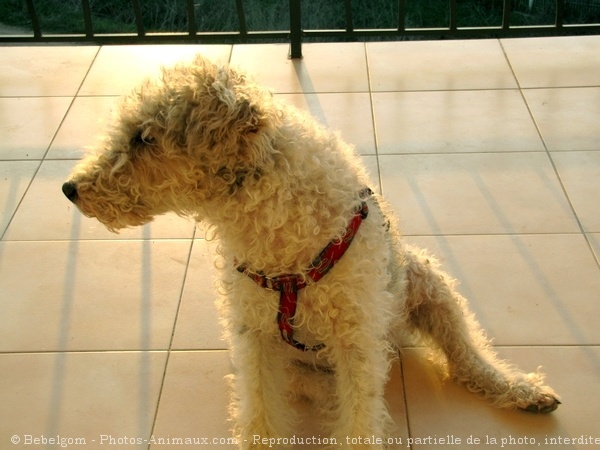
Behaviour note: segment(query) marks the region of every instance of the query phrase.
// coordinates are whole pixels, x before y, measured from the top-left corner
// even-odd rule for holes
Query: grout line
[[[162,374],[160,386],[156,403],[156,408],[154,412],[154,415],[150,432],[150,437],[154,434],[161,402],[171,355],[173,351],[173,343],[182,302],[191,259],[194,246],[194,240],[192,236],[188,253],[186,265],[179,295],[179,299],[175,313],[175,319],[174,319],[172,331],[168,346],[164,369]],[[194,229],[194,234],[195,236],[196,229]]]
[[[379,146],[376,120],[375,115],[374,100],[373,95],[372,84],[369,60],[369,55],[366,43],[364,45],[366,69],[367,73],[367,82],[371,116],[373,135],[373,140],[375,151],[376,165],[377,169],[376,180],[379,186],[379,191],[383,197],[383,186],[381,170]]]
[[[123,349],[119,350],[59,350],[35,351],[31,350],[17,351],[0,351],[0,357],[12,355],[53,355],[62,354],[66,355],[89,354],[129,354],[152,353],[171,353],[175,354],[194,353],[229,353],[231,349],[174,349],[170,350],[166,349]],[[595,348],[600,349],[600,343],[592,344],[495,344],[491,346],[496,349],[513,348],[519,349],[528,348],[553,349]],[[424,345],[404,345],[401,350],[425,349],[429,348]]]
[[[219,349],[215,348],[209,349],[174,349],[170,350],[166,348],[162,349],[127,349],[101,350],[97,349],[87,350],[42,350],[4,351],[0,351],[0,356],[15,355],[45,355],[68,354],[74,355],[77,354],[122,354],[129,353],[133,354],[148,353],[220,353],[229,352],[229,349]],[[581,347],[584,345],[571,345],[575,347]],[[597,345],[586,345],[586,347],[595,346]]]
[[[402,382],[402,388],[404,403],[405,419],[405,423],[409,439],[412,436],[412,430],[411,426],[409,410],[409,406],[407,390],[407,384],[405,375],[405,371],[404,362],[402,356],[402,349],[412,347],[402,347],[398,352],[398,360],[400,367],[400,371]]]

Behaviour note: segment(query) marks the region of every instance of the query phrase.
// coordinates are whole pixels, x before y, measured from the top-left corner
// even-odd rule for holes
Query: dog
[[[98,150],[77,164],[61,191],[88,217],[95,217],[111,231],[144,224],[169,211],[206,223],[218,240],[224,294],[219,305],[235,366],[232,418],[241,449],[263,449],[294,434],[294,418],[289,402],[312,401],[326,411],[332,442],[348,442],[345,448],[384,449],[385,441],[354,444],[346,438],[385,435],[390,421],[383,396],[390,366],[406,336],[418,336],[437,354],[441,369],[453,380],[501,407],[545,413],[555,410],[561,402],[539,372],[527,374],[499,359],[451,278],[440,270],[434,258],[402,241],[396,218],[383,198],[369,188],[369,177],[353,149],[341,137],[318,124],[313,118],[280,101],[241,71],[216,65],[199,56],[193,62],[163,69],[161,78],[147,81],[123,100],[117,117]]]

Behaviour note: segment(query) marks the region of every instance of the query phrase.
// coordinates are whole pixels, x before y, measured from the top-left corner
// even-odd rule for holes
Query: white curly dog
[[[368,189],[368,176],[352,148],[312,118],[282,103],[240,71],[217,66],[198,56],[192,64],[164,69],[160,79],[146,82],[123,101],[118,117],[99,150],[80,163],[61,190],[86,216],[95,217],[111,231],[144,224],[169,210],[208,223],[219,241],[219,253],[225,261],[222,277],[226,292],[220,307],[236,368],[232,413],[241,448],[264,448],[295,433],[289,402],[301,399],[321,400],[321,409],[326,408],[331,442],[347,442],[346,437],[384,436],[390,420],[383,396],[391,362],[397,354],[402,336],[419,335],[438,355],[445,374],[500,407],[549,413],[561,403],[539,373],[526,374],[498,359],[463,298],[453,289],[453,281],[437,268],[432,258],[402,242],[393,217],[383,199]],[[385,444],[363,442],[343,448],[383,449]]]

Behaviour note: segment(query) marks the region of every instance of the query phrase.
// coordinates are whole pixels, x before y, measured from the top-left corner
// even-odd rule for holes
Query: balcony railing
[[[398,12],[391,20],[395,25],[390,28],[355,28],[352,0],[339,0],[343,5],[345,27],[337,29],[303,29],[302,0],[289,0],[289,30],[250,30],[247,23],[244,0],[235,0],[235,14],[237,18],[237,31],[198,31],[196,9],[198,0],[178,0],[185,3],[188,30],[152,32],[148,31],[144,24],[143,0],[131,0],[131,8],[135,21],[135,32],[96,33],[92,11],[91,0],[81,0],[81,8],[83,28],[81,34],[57,34],[44,32],[34,0],[23,0],[26,4],[31,30],[22,34],[0,35],[0,43],[69,43],[84,42],[106,44],[186,42],[194,43],[290,42],[290,57],[299,59],[302,55],[302,42],[318,40],[341,41],[372,39],[423,39],[489,37],[542,36],[579,34],[600,34],[600,0],[555,0],[554,22],[542,25],[526,25],[510,23],[515,4],[520,0],[497,0],[501,7],[501,24],[490,26],[460,26],[460,19],[458,0],[449,0],[447,25],[439,27],[411,27],[407,22],[408,0],[397,0],[394,10]],[[570,19],[566,24],[565,11],[576,6],[591,9],[593,23],[579,23]],[[535,7],[535,0],[527,0],[528,8]]]

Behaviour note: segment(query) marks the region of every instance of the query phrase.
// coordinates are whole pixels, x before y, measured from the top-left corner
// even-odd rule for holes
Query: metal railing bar
[[[41,38],[42,34],[40,25],[38,19],[33,0],[27,0],[27,5],[28,11],[31,21],[34,38]]]
[[[187,0],[186,3],[187,16],[188,26],[188,35],[192,37],[196,35],[197,30],[196,26],[195,9],[194,0]]]
[[[505,29],[501,26],[487,26],[485,27],[458,27],[454,30],[448,27],[434,28],[406,28],[403,32],[396,29],[356,29],[349,33],[344,30],[304,30],[303,34],[305,38],[330,38],[334,37],[338,38],[357,37],[385,37],[408,36],[431,35],[439,35],[459,37],[462,35],[484,35],[490,32],[504,34]],[[506,35],[522,34],[526,32],[555,31],[556,27],[553,25],[529,25],[527,26],[511,26],[507,31]],[[600,23],[596,24],[577,24],[563,25],[562,30],[589,32],[592,31],[600,31]]]
[[[449,9],[450,18],[449,19],[449,29],[455,31],[453,30],[457,30],[458,26],[458,9],[457,0],[450,0]]]
[[[301,21],[301,0],[290,0],[289,4],[290,16],[290,32],[289,36],[290,42],[290,59],[298,59],[302,58],[302,39],[303,33]]]
[[[93,25],[91,12],[91,8],[89,0],[82,0],[83,20],[84,18],[85,31],[86,37],[93,37],[94,34],[93,29]]]
[[[353,19],[352,7],[352,3],[351,0],[345,0],[345,4],[346,26],[346,31],[351,32],[354,30]]]
[[[140,5],[138,0],[131,0],[133,8],[135,19],[136,26],[137,30],[137,34],[141,37],[145,35],[145,31],[143,21],[143,17]]]
[[[243,5],[243,1],[241,0],[236,0],[236,5],[238,17],[239,25],[239,31],[242,36],[244,36],[248,33]]]
[[[503,8],[502,29],[504,30],[509,30],[510,28],[511,4],[512,0],[504,0],[503,4]]]
[[[556,14],[555,25],[558,30],[562,29],[564,24],[565,0],[557,0],[556,3]]]
[[[52,43],[66,43],[71,42],[75,43],[104,44],[134,44],[185,43],[189,44],[218,43],[228,44],[240,42],[242,38],[239,32],[231,31],[233,32],[222,32],[217,34],[210,32],[200,32],[196,34],[196,39],[190,41],[188,32],[151,33],[147,33],[141,38],[137,33],[107,34],[95,34],[90,38],[84,34],[56,34],[48,35],[36,40],[29,36],[14,35],[2,36],[1,42],[10,43],[41,43],[45,42]],[[255,31],[243,36],[246,40],[289,42],[289,31]]]
[[[397,30],[401,32],[405,31],[406,27],[405,23],[406,11],[406,4],[405,0],[398,0],[398,25]]]

